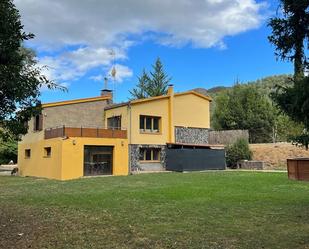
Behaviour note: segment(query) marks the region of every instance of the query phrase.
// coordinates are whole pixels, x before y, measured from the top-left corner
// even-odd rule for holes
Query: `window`
[[[51,157],[51,147],[45,147],[44,150],[44,157]]]
[[[41,131],[43,128],[43,116],[41,113],[40,115],[36,115],[34,118],[34,122],[33,129],[35,131]]]
[[[108,129],[121,129],[121,116],[116,116],[108,118],[107,119],[107,123]]]
[[[160,149],[156,148],[141,148],[140,151],[140,161],[160,161]]]
[[[25,158],[30,158],[31,156],[31,150],[29,149],[25,149]]]
[[[158,133],[160,129],[160,122],[161,118],[159,117],[147,116],[141,115],[140,118],[140,131],[143,132]]]

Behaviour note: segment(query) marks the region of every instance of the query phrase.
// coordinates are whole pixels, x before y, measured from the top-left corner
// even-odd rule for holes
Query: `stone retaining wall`
[[[260,170],[264,169],[264,162],[262,161],[254,161],[242,160],[237,163],[237,168],[244,169],[253,169]]]

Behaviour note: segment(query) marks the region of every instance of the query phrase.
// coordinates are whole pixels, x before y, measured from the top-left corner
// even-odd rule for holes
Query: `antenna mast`
[[[116,86],[115,81],[116,75],[117,71],[116,73],[115,62],[115,52],[112,48],[110,51],[110,54],[112,58],[112,68],[110,73],[113,81],[113,93],[115,99],[116,93]]]
[[[108,78],[106,77],[104,77],[104,89],[108,89]]]

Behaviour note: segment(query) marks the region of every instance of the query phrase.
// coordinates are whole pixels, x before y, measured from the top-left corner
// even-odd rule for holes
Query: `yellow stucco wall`
[[[26,134],[21,137],[21,142],[19,143],[33,143],[44,139],[44,131],[34,131],[34,117],[32,117],[28,123],[28,130],[27,134]]]
[[[174,142],[174,127],[176,126],[210,128],[209,104],[209,100],[191,93],[187,94],[174,94],[170,92],[171,96],[158,97],[149,101],[144,99],[140,102],[134,102],[128,106],[122,106],[105,111],[104,118],[104,122],[106,127],[108,117],[122,115],[122,128],[127,129],[128,139],[102,138],[71,137],[67,139],[57,138],[44,140],[42,132],[31,133],[25,136],[18,146],[18,162],[21,176],[33,176],[51,178],[63,180],[79,178],[83,176],[84,160],[84,145],[90,145],[113,146],[113,175],[127,175],[129,170],[128,155],[128,144],[153,144],[164,145],[168,142]],[[139,126],[140,120],[140,115],[155,116],[161,117],[159,133],[146,133],[140,132]],[[44,147],[52,147],[52,152],[51,157],[44,157]],[[25,159],[25,149],[31,149],[31,158]],[[29,122],[31,131],[33,122]]]
[[[130,138],[130,144],[166,144],[168,137],[168,130],[169,132],[168,125],[168,98],[163,98],[165,99],[160,99],[152,101],[135,104],[131,105],[131,124],[129,133],[131,137]],[[140,115],[158,116],[161,117],[160,128],[160,133],[141,133],[139,128],[139,123]]]
[[[128,129],[129,127],[129,110],[127,104],[126,106],[122,106],[120,107],[107,110],[105,110],[104,117],[104,124],[106,128],[107,126],[107,119],[114,116],[121,116],[121,128],[124,129]]]
[[[72,137],[66,140],[63,140],[62,148],[62,152],[64,156],[62,158],[62,180],[78,178],[83,176],[84,148],[85,145],[112,146],[114,147],[113,152],[113,175],[128,175],[128,144],[127,139],[98,138],[72,138]]]
[[[128,144],[127,139],[99,138],[86,138],[71,138],[64,140],[60,138],[49,139],[27,144],[21,142],[18,147],[18,163],[20,170],[20,176],[32,176],[49,178],[63,180],[79,178],[83,176],[84,149],[84,145],[92,145],[113,146],[113,175],[128,175]],[[44,147],[51,147],[52,151],[51,156],[47,158],[44,155]],[[31,149],[31,157],[28,159],[25,158],[25,149]]]
[[[171,93],[171,97],[160,98],[149,101],[141,100],[140,102],[134,103],[128,106],[122,106],[105,111],[105,125],[107,125],[107,117],[122,115],[122,128],[127,129],[128,131],[128,136],[129,144],[165,144],[168,142],[175,142],[174,133],[174,127],[177,126],[203,128],[210,128],[210,119],[209,100],[191,93],[185,94],[175,94]],[[139,115],[157,116],[161,117],[160,132],[159,134],[153,133],[141,133],[139,127]]]
[[[174,101],[174,126],[194,127],[201,128],[210,128],[210,122],[209,101],[196,95],[190,94],[175,96]]]
[[[54,139],[44,140],[38,141],[34,143],[18,143],[18,158],[19,174],[22,176],[33,176],[50,178],[55,179],[61,179],[61,168],[62,164],[61,160],[62,156],[62,141],[59,137]],[[52,147],[51,157],[44,157],[44,147]],[[30,158],[25,158],[25,152],[26,148],[31,150],[31,154]]]

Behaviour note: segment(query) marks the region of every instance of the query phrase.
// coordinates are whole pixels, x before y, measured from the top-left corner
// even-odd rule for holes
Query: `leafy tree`
[[[165,72],[162,64],[160,58],[158,58],[153,66],[153,71],[150,72],[150,76],[144,69],[142,75],[138,78],[139,82],[136,87],[131,91],[130,92],[132,99],[137,99],[158,96],[163,95],[167,93],[167,88],[169,83],[171,79]]]
[[[0,165],[3,164],[7,164],[12,160],[13,160],[15,164],[17,161],[17,141],[12,139],[6,140],[8,141],[2,141],[0,138]]]
[[[235,143],[226,146],[226,160],[227,166],[231,168],[235,168],[237,167],[237,163],[241,160],[251,160],[252,156],[252,152],[249,147],[248,141],[244,139],[238,139]]]
[[[301,133],[304,129],[304,128],[303,124],[294,121],[288,116],[283,113],[277,109],[274,126],[273,129],[273,134],[272,136],[273,142],[291,142],[295,136],[296,136]]]
[[[213,124],[215,129],[245,129],[249,130],[250,141],[255,143],[262,142],[267,142],[272,140],[272,131],[275,119],[275,112],[273,106],[267,97],[253,85],[237,84],[232,88],[221,93],[216,99],[216,106],[212,118],[214,119]]]
[[[283,113],[287,114],[293,121],[303,124],[305,129],[303,133],[295,136],[291,139],[297,143],[295,144],[303,144],[308,150],[309,144],[309,136],[308,132],[309,126],[309,77],[304,77],[303,79],[295,81],[291,86],[278,88],[272,95],[277,104],[281,109]]]
[[[25,33],[21,24],[19,12],[15,7],[12,0],[1,0],[0,3],[0,120],[1,134],[10,132],[16,135],[26,133],[27,129],[23,124],[28,121],[32,115],[39,111],[40,102],[38,98],[40,94],[40,88],[44,85],[51,89],[56,88],[64,89],[47,79],[41,72],[42,68],[37,67],[34,57],[34,53],[30,50],[23,47],[23,42],[35,37],[32,33]]]
[[[298,134],[300,134],[304,129],[304,125],[292,120],[289,116],[285,114],[277,107],[275,105],[270,95],[273,94],[278,86],[282,87],[286,87],[291,85],[291,75],[275,75],[256,80],[257,81],[251,81],[246,84],[256,87],[258,91],[262,94],[274,105],[273,108],[275,118],[274,121],[274,125],[272,131],[269,135],[272,138],[268,141],[278,142],[289,141]],[[212,114],[211,123],[211,127],[216,128],[220,127],[216,118],[213,114],[216,108],[217,97],[223,95],[221,94],[231,89],[235,86],[231,87],[218,87],[208,90],[208,94],[209,93],[213,99],[211,105],[211,116]],[[221,107],[222,110],[222,104]]]
[[[306,55],[304,51],[309,46],[308,42],[309,36],[309,0],[280,0],[280,8],[282,12],[282,17],[277,17],[271,18],[268,25],[272,28],[272,34],[268,38],[271,43],[275,45],[276,49],[275,55],[283,60],[288,60],[294,62],[294,77],[296,78],[304,76],[304,71],[308,66]]]
[[[308,70],[307,51],[306,51],[309,47],[309,0],[281,0],[281,8],[283,13],[283,17],[272,18],[269,23],[272,29],[272,34],[268,40],[276,46],[276,55],[284,60],[289,60],[294,62],[294,78],[290,80],[290,84],[286,86],[280,87],[271,95],[279,108],[294,121],[303,124],[305,129],[302,134],[293,137],[293,141],[297,144],[304,145],[308,150],[309,142],[309,136],[308,132],[309,124],[309,78],[304,76],[304,71]]]

